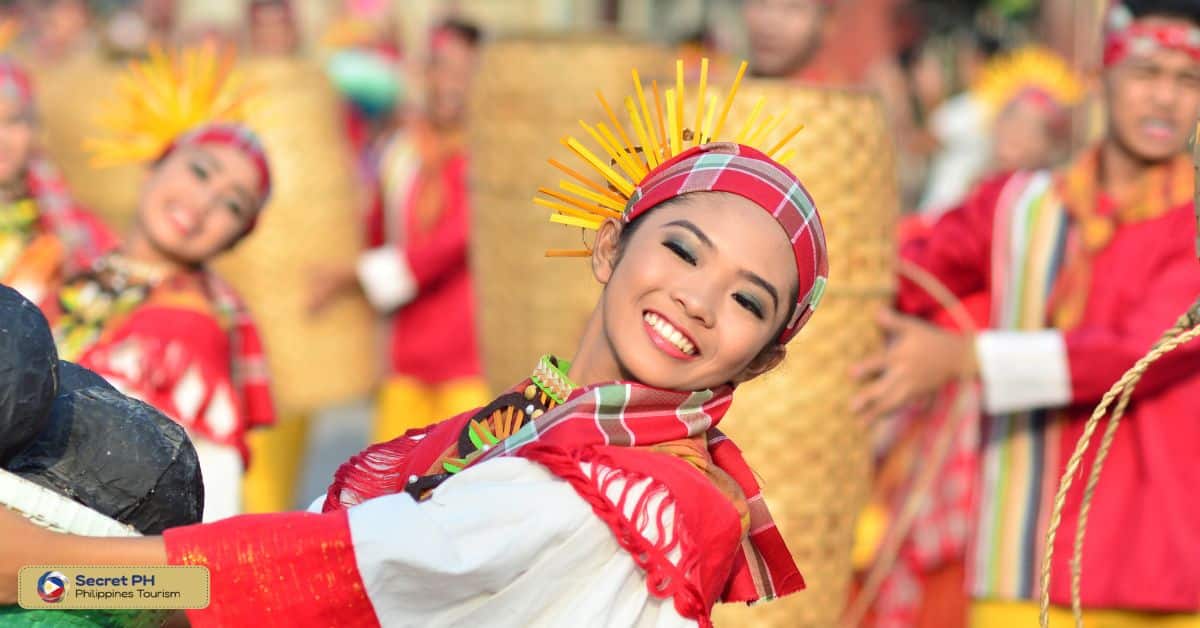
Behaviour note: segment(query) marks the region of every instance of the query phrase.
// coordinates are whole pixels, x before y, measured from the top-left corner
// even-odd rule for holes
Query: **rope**
[[[1081,565],[1083,544],[1090,507],[1104,462],[1135,387],[1150,366],[1164,355],[1200,336],[1200,299],[1157,341],[1150,352],[1137,361],[1105,394],[1089,419],[1063,474],[1054,501],[1046,542],[1046,553],[1041,570],[1041,594],[1040,627],[1049,627],[1049,590],[1052,558],[1058,529],[1060,525],[1066,497],[1096,429],[1115,399],[1117,404],[1102,439],[1085,488],[1075,535],[1071,565],[1071,601],[1076,628],[1083,628],[1081,597]]]
[[[953,414],[944,424],[933,445],[927,464],[921,467],[896,518],[879,550],[878,557],[869,571],[862,588],[843,618],[843,625],[849,627],[859,626],[877,597],[887,576],[894,565],[917,517],[924,506],[933,484],[940,475],[960,427],[971,414],[963,409],[964,398],[971,385],[968,381],[962,381],[958,394],[951,406]],[[897,273],[911,281],[931,296],[949,314],[961,331],[973,335],[977,330],[971,316],[953,293],[933,275],[911,262],[901,261]]]

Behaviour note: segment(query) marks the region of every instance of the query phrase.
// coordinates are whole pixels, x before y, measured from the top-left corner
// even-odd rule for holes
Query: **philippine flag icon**
[[[39,578],[37,584],[37,593],[42,600],[47,603],[57,603],[62,601],[66,594],[67,590],[67,577],[62,573],[55,571],[48,571]]]

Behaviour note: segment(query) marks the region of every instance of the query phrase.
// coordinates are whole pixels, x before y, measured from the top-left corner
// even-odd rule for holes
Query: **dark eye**
[[[226,206],[231,212],[234,216],[239,217],[243,216],[245,213],[244,208],[240,204],[235,201],[227,201]]]
[[[677,256],[689,264],[694,266],[697,262],[696,257],[682,244],[673,240],[668,240],[663,243],[665,247],[671,250]]]
[[[751,313],[756,317],[760,319],[764,319],[764,313],[762,308],[757,301],[752,298],[742,294],[738,293],[733,295],[734,300],[742,307]]]
[[[195,162],[190,162],[189,167],[193,175],[200,181],[207,181],[209,177],[208,171],[201,165]]]

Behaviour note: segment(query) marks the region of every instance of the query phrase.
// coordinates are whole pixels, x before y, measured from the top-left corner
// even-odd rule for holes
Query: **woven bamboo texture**
[[[31,64],[27,66],[33,71],[42,135],[42,145],[46,153],[62,171],[76,199],[119,233],[124,233],[133,217],[144,172],[142,167],[135,165],[98,169],[89,165],[89,155],[83,149],[84,138],[98,135],[94,108],[88,104],[103,102],[112,96],[117,77],[126,69],[122,65],[105,61],[97,56],[82,54],[61,65]]]
[[[352,264],[360,251],[359,195],[355,185],[352,158],[340,126],[339,101],[318,66],[298,60],[279,59],[246,61],[242,70],[261,92],[260,101],[247,123],[261,135],[269,156],[273,177],[273,196],[260,217],[255,231],[214,266],[241,293],[259,323],[267,350],[274,394],[282,416],[303,413],[365,395],[374,381],[377,362],[374,349],[374,315],[361,297],[339,299],[314,319],[306,314],[310,267]]]
[[[864,425],[847,410],[855,388],[848,376],[850,366],[882,346],[874,321],[875,312],[890,303],[894,288],[894,227],[898,211],[896,163],[881,105],[875,97],[861,92],[805,88],[777,83],[747,83],[738,97],[733,121],[745,120],[759,95],[767,97],[765,113],[790,108],[792,117],[807,125],[792,144],[797,156],[789,164],[812,194],[824,222],[830,258],[829,288],[812,320],[789,346],[788,357],[778,370],[741,387],[721,428],[737,442],[763,479],[764,493],[809,588],[785,599],[755,606],[721,605],[713,612],[716,626],[794,627],[835,627],[845,606],[852,575],[851,557],[854,523],[869,493],[869,442]]]
[[[486,377],[493,390],[500,390],[527,376],[541,353],[571,356],[600,291],[584,259],[547,260],[542,253],[548,248],[579,248],[581,235],[547,221],[548,212],[531,202],[539,185],[553,185],[561,174],[544,161],[550,156],[569,160],[558,138],[578,130],[578,119],[599,120],[604,114],[594,95],[599,88],[611,102],[619,102],[631,88],[630,68],[666,68],[665,53],[657,48],[611,38],[577,38],[523,37],[496,42],[485,51],[472,100],[472,162],[473,220],[471,257],[478,302],[481,347]]]

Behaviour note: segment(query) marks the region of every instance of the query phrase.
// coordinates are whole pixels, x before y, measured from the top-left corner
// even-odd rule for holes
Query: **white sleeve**
[[[1034,331],[1002,331],[990,330],[977,335],[976,349],[982,383],[985,410],[989,415],[1066,406],[1071,400],[1070,377],[1065,344],[1062,334],[1056,330]]]
[[[417,295],[417,284],[411,268],[401,250],[391,244],[365,251],[360,257],[357,266],[357,276],[367,298],[373,307],[381,312],[389,312],[408,303]]]
[[[664,628],[696,625],[675,613],[672,601],[655,599],[646,592],[645,575],[615,540],[611,532],[572,487],[536,464],[522,458],[500,458],[479,465],[448,480],[425,502],[417,503],[404,492],[371,500],[349,509],[349,526],[361,580],[382,626],[440,626],[481,625],[508,627],[570,625],[577,626],[627,625]]]

